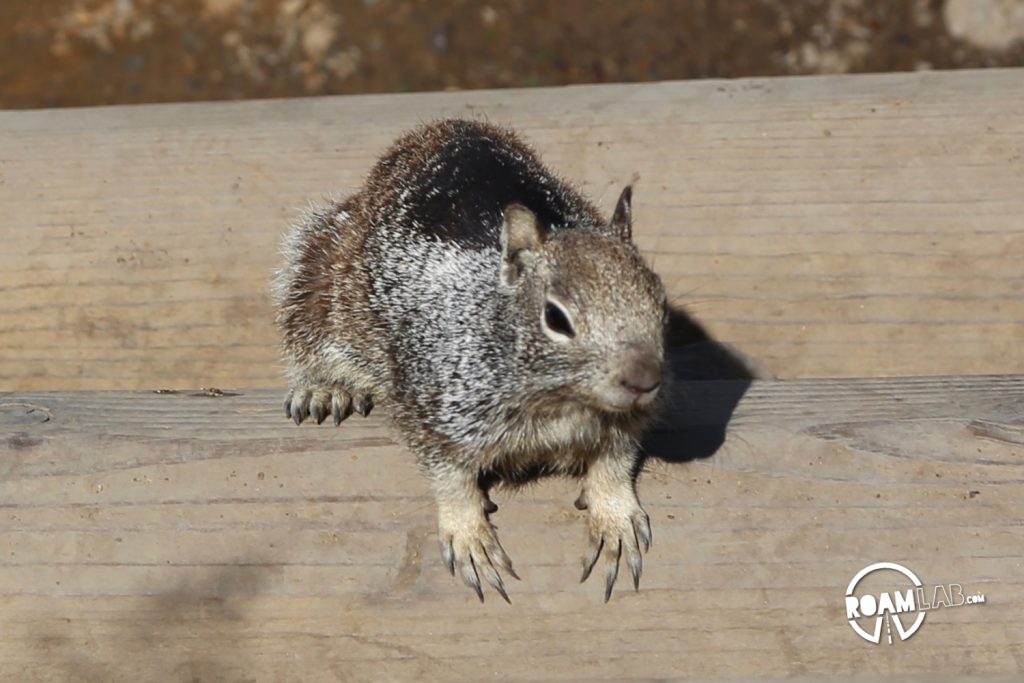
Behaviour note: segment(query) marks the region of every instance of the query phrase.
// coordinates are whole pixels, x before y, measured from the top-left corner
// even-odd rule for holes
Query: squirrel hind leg
[[[609,600],[618,576],[620,559],[625,560],[631,574],[634,590],[638,590],[643,563],[641,554],[649,550],[651,543],[651,530],[649,517],[640,504],[631,472],[635,458],[633,454],[611,453],[598,458],[591,464],[584,478],[583,490],[575,504],[578,510],[586,510],[589,544],[583,563],[581,582],[588,578],[600,558],[603,558],[605,578],[605,603]]]
[[[432,477],[438,509],[439,535],[442,560],[450,573],[461,578],[476,594],[480,600],[484,600],[483,581],[490,585],[506,602],[510,602],[501,573],[519,579],[509,557],[499,542],[496,531],[488,517],[498,509],[481,486],[477,474],[468,469],[426,459]]]

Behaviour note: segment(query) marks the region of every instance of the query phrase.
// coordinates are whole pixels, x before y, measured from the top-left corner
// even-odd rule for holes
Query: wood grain
[[[67,681],[695,680],[704,679],[975,676],[1019,677],[1024,671],[1024,420],[1024,375],[984,377],[681,383],[657,435],[662,458],[650,458],[638,486],[655,531],[640,593],[620,589],[606,606],[597,583],[577,584],[585,531],[571,482],[551,479],[514,496],[499,495],[496,523],[523,579],[510,586],[511,607],[491,595],[484,605],[442,568],[434,536],[434,509],[410,455],[394,443],[381,412],[334,427],[294,426],[281,415],[279,390],[93,393],[0,393],[0,664],[0,680]],[[859,639],[845,621],[843,597],[847,583],[860,568],[877,561],[901,562],[928,584],[956,583],[987,596],[985,605],[936,610],[910,640],[876,647]]]
[[[700,318],[714,337],[735,346],[780,378],[1024,372],[1024,69],[673,83],[0,113],[0,387],[20,390],[272,385],[281,377],[266,290],[281,233],[306,201],[354,190],[376,156],[396,134],[424,120],[453,115],[484,117],[520,128],[553,166],[610,209],[620,187],[637,175],[637,238],[679,302]]]

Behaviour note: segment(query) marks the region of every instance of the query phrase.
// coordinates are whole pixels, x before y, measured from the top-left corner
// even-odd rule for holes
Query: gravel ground
[[[462,0],[2,0],[0,8],[0,96],[0,109],[377,92],[534,86],[581,83],[1024,65],[1024,0],[620,0],[616,2],[589,0],[478,2]]]

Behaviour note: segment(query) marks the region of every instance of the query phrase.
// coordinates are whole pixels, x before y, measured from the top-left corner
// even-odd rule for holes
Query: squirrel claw
[[[293,420],[296,425],[300,425],[305,418],[309,416],[309,405],[312,394],[311,390],[300,388],[293,388],[289,393],[285,403],[287,415]]]
[[[352,412],[352,402],[351,397],[347,392],[340,390],[332,391],[331,402],[331,409],[335,427],[339,426]]]
[[[356,399],[355,404],[355,411],[359,413],[363,417],[367,417],[370,413],[374,406],[374,404],[372,396],[364,394]]]
[[[507,594],[502,578],[488,560],[477,568],[471,557],[471,562],[473,562],[474,568],[484,575],[485,580],[491,585],[508,604],[512,604]]]
[[[580,583],[585,582],[589,577],[594,567],[603,547],[604,541],[601,536],[596,539],[592,539],[586,555],[583,562],[583,571],[580,579]]]
[[[451,576],[455,576],[455,559],[453,547],[450,541],[442,542],[441,549],[443,562],[448,569]]]
[[[606,581],[604,599],[605,603],[609,602],[614,585],[617,579],[619,566],[619,560],[621,556],[621,542],[615,542],[613,551],[611,545],[606,545],[606,551],[605,556],[606,560],[605,575]]]

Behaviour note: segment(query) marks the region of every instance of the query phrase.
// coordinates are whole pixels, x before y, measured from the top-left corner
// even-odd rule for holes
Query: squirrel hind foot
[[[599,559],[603,557],[605,579],[604,600],[608,603],[619,573],[620,558],[625,560],[630,572],[635,592],[639,589],[639,584],[643,566],[642,553],[649,550],[651,543],[651,534],[649,516],[640,505],[633,492],[617,496],[588,496],[591,500],[581,498],[589,513],[588,517],[589,545],[583,561],[582,582],[587,580]]]
[[[487,518],[487,505],[479,509],[471,502],[464,505],[449,505],[439,510],[439,537],[443,562],[453,576],[459,576],[476,594],[480,601],[485,601],[481,578],[488,583],[506,602],[510,602],[500,571],[518,580],[519,576],[513,568],[511,560],[498,540],[496,531]]]

